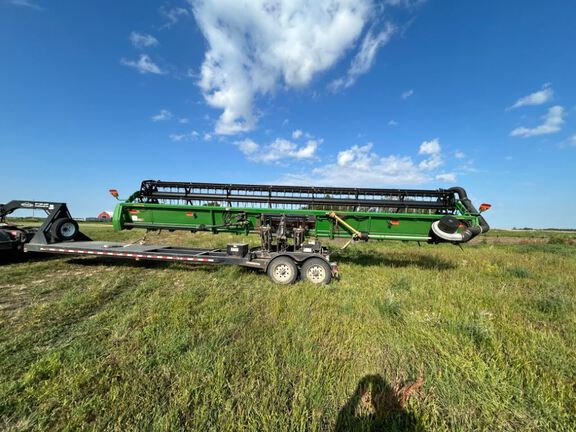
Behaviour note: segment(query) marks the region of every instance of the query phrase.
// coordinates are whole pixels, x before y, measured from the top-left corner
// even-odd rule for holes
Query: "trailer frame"
[[[39,228],[31,228],[27,236],[20,241],[19,248],[22,252],[33,252],[51,254],[104,257],[115,259],[127,259],[172,262],[181,262],[191,264],[234,265],[265,271],[273,282],[283,284],[295,282],[301,273],[313,283],[329,283],[332,278],[339,276],[337,264],[330,261],[329,251],[317,241],[310,241],[302,245],[298,251],[292,246],[279,250],[273,246],[270,250],[264,250],[260,247],[249,248],[245,243],[231,243],[225,248],[210,249],[147,244],[106,241],[94,241],[80,231],[78,225],[73,219],[65,203],[25,200],[16,200],[0,206],[0,221],[4,221],[7,216],[18,209],[40,209],[46,211],[47,217]],[[16,229],[15,225],[9,225],[10,229]]]

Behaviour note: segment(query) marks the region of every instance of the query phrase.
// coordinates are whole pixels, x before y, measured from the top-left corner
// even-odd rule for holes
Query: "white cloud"
[[[576,134],[572,136],[569,139],[569,144],[572,146],[576,147]]]
[[[299,129],[292,131],[292,138],[297,140],[298,139],[303,135],[303,131]]]
[[[252,140],[247,138],[243,140],[237,141],[235,143],[243,154],[248,156],[254,154],[260,147],[259,145]]]
[[[180,19],[189,15],[189,11],[185,8],[180,7],[170,8],[161,7],[160,12],[165,19],[167,23],[162,28],[168,28],[176,24]]]
[[[44,9],[35,2],[30,0],[4,0],[4,3],[11,5],[17,6],[26,7],[38,10]]]
[[[422,142],[419,148],[419,154],[426,155],[437,155],[441,152],[441,148],[440,143],[438,138],[428,141],[426,141]]]
[[[204,141],[211,141],[212,139],[212,135],[209,133],[204,133],[203,138]]]
[[[547,113],[543,118],[544,122],[539,126],[532,128],[520,127],[513,130],[510,134],[511,136],[526,137],[530,137],[555,133],[561,130],[561,128],[564,122],[564,108],[558,105],[550,108]]]
[[[540,105],[548,102],[552,99],[554,94],[552,89],[550,83],[543,84],[542,90],[537,91],[519,99],[510,107],[507,109],[513,109],[525,106]]]
[[[189,119],[187,118],[178,118],[178,122],[182,124],[187,124],[189,123]]]
[[[385,5],[396,6],[400,6],[408,8],[413,8],[423,3],[428,0],[384,0]]]
[[[254,105],[256,96],[272,93],[279,85],[288,88],[305,86],[319,73],[332,67],[357,40],[366,25],[374,16],[372,0],[275,0],[253,0],[249,2],[240,2],[236,0],[223,0],[216,2],[189,0],[193,8],[195,18],[208,43],[208,47],[202,67],[199,85],[208,104],[223,111],[216,125],[216,133],[229,135],[254,129],[257,121]],[[381,37],[372,35],[372,43],[382,44]],[[368,46],[364,59],[369,60],[371,51]],[[357,68],[361,69],[363,63],[359,59]]]
[[[376,34],[371,30],[367,32],[363,39],[359,50],[353,59],[345,77],[334,80],[329,86],[332,91],[337,91],[343,88],[347,88],[351,86],[355,83],[359,76],[367,72],[371,67],[378,49],[389,42],[395,31],[395,27],[388,23],[383,30]]]
[[[291,141],[282,138],[278,138],[268,145],[260,145],[250,139],[239,140],[234,143],[246,157],[248,159],[255,162],[266,162],[264,163],[278,162],[291,159],[300,160],[314,158],[320,141],[311,139],[307,141],[304,145],[299,145]]]
[[[381,156],[373,151],[373,144],[369,143],[363,146],[355,145],[338,153],[335,162],[315,168],[310,174],[293,174],[284,176],[284,180],[291,183],[352,186],[413,185],[436,181],[451,182],[456,181],[456,175],[451,172],[437,172],[437,168],[442,166],[441,149],[438,139],[422,143],[418,152],[426,158],[418,162],[410,156],[395,155]]]
[[[405,100],[412,96],[414,94],[414,90],[413,89],[409,89],[401,94],[401,98]]]
[[[193,130],[192,132],[186,133],[179,133],[181,134],[176,133],[170,134],[169,137],[171,140],[176,142],[189,141],[195,140],[200,135],[197,131]]]
[[[144,48],[156,46],[159,44],[158,40],[154,36],[133,31],[130,35],[129,38],[134,47],[139,48]]]
[[[456,177],[455,173],[442,173],[435,176],[435,178],[436,180],[444,182],[448,182],[452,183],[456,181]]]
[[[141,54],[138,60],[136,61],[124,59],[121,59],[121,64],[131,67],[135,68],[139,73],[144,74],[150,73],[153,74],[166,74],[167,72],[163,70],[157,65],[153,62],[147,54]]]
[[[169,120],[173,118],[173,114],[168,110],[164,109],[161,109],[159,113],[151,117],[152,121],[156,122]]]
[[[456,151],[454,154],[454,157],[457,159],[464,159],[466,156],[464,152],[460,151]]]
[[[388,126],[393,127],[397,126],[398,124],[398,122],[394,120],[390,120],[387,124]]]

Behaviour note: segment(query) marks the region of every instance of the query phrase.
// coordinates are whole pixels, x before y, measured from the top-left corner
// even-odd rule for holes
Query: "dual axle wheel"
[[[329,264],[325,261],[319,258],[310,258],[303,263],[300,270],[295,261],[288,257],[277,257],[269,265],[267,273],[269,277],[274,283],[283,284],[292,284],[298,279],[299,275],[304,279],[316,284],[327,284],[331,281],[332,275],[332,271]]]

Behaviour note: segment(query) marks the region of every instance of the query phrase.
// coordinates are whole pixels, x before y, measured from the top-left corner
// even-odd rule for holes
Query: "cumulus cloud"
[[[169,135],[170,139],[175,142],[190,141],[194,140],[199,137],[200,134],[197,131],[193,130],[192,132],[186,133],[174,133]]]
[[[188,9],[181,7],[177,7],[171,8],[161,7],[160,12],[166,21],[166,23],[162,28],[168,28],[174,26],[181,18],[191,15]]]
[[[419,150],[419,154],[428,155],[437,155],[440,153],[441,149],[440,143],[438,138],[429,141],[425,141],[420,145]]]
[[[156,122],[169,120],[173,118],[173,114],[168,110],[164,109],[161,109],[159,113],[151,117],[152,121]]]
[[[435,179],[442,182],[450,183],[454,183],[456,180],[456,175],[453,173],[440,173],[435,176]]]
[[[156,74],[160,75],[168,73],[163,70],[157,65],[153,62],[147,54],[141,54],[137,61],[125,59],[121,59],[121,64],[134,68],[141,74]]]
[[[157,46],[159,43],[157,39],[154,36],[133,31],[130,34],[129,39],[133,46],[140,49],[150,47]]]
[[[526,106],[536,105],[540,105],[548,102],[553,99],[554,92],[549,82],[543,85],[541,90],[537,91],[519,99],[510,107],[507,109],[513,109]]]
[[[441,155],[441,148],[440,143],[438,138],[429,141],[425,141],[420,145],[418,154],[427,156],[427,158],[422,161],[418,165],[420,169],[425,170],[432,170],[440,167],[443,163]]]
[[[303,131],[299,129],[292,131],[292,138],[294,139],[298,139],[303,135]]]
[[[543,118],[544,122],[540,125],[533,128],[520,127],[513,130],[510,134],[511,136],[520,137],[530,137],[555,133],[561,130],[561,128],[564,122],[564,108],[558,105],[550,108],[547,113]]]
[[[345,77],[334,80],[329,86],[332,91],[337,91],[343,88],[347,88],[351,86],[355,83],[359,76],[367,72],[371,67],[377,52],[380,47],[388,43],[395,31],[395,27],[388,23],[384,30],[376,33],[372,30],[368,31],[364,37],[358,51],[354,57],[348,70]]]
[[[438,168],[443,165],[441,154],[441,147],[438,139],[421,143],[418,154],[425,159],[418,161],[407,155],[393,155],[381,156],[373,150],[373,143],[360,146],[356,145],[337,153],[336,162],[320,166],[312,170],[311,174],[294,174],[285,176],[283,180],[291,183],[354,186],[415,185],[434,181],[451,182],[456,181],[456,174],[452,172],[438,172]]]
[[[263,162],[267,163],[284,161],[289,159],[296,160],[311,159],[315,157],[316,151],[321,141],[312,139],[308,140],[304,145],[299,145],[291,141],[281,138],[275,139],[272,143],[265,145],[260,145],[248,138],[246,139],[233,142],[248,159],[255,162]]]
[[[281,85],[287,88],[305,86],[319,73],[332,67],[355,43],[374,14],[372,0],[255,0],[248,2],[240,2],[236,0],[223,0],[216,2],[189,0],[197,22],[208,43],[208,47],[200,73],[199,85],[208,104],[223,111],[216,125],[216,133],[229,135],[253,129],[256,125],[255,98],[260,95],[270,94]],[[359,71],[371,61],[376,48],[384,43],[384,35],[371,33],[365,44],[364,54],[358,59],[353,70]]]

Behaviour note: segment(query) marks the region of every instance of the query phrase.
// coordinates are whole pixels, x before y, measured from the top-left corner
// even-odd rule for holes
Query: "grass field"
[[[284,431],[405,430],[576,431],[576,234],[507,236],[503,230],[461,249],[448,245],[435,246],[395,243],[362,243],[334,253],[343,278],[324,288],[301,282],[291,286],[275,286],[261,273],[234,267],[193,267],[179,264],[119,262],[96,258],[50,258],[0,263],[0,430],[113,430]],[[239,237],[180,234],[149,235],[148,242],[220,246]],[[112,233],[110,226],[84,225],[82,229],[95,239],[137,239],[143,232]]]

